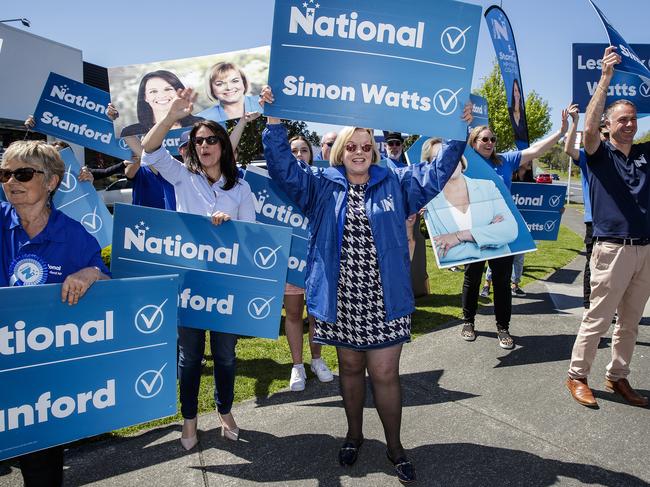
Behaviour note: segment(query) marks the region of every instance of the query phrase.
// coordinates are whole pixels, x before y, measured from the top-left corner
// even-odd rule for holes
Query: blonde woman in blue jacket
[[[493,181],[469,178],[463,174],[467,167],[467,161],[463,156],[455,171],[443,190],[427,206],[427,220],[432,235],[438,235],[432,239],[436,242],[436,253],[441,264],[470,260],[474,261],[500,257],[511,253],[508,244],[516,240],[518,233],[518,225],[505,200]]]
[[[270,175],[311,221],[306,283],[307,309],[316,319],[314,342],[336,346],[339,364],[340,385],[348,424],[347,436],[337,455],[341,466],[353,466],[363,440],[362,425],[365,397],[365,373],[367,369],[373,388],[374,401],[385,432],[388,456],[401,482],[415,481],[415,469],[406,456],[400,440],[401,414],[401,390],[399,378],[399,361],[403,343],[410,340],[410,317],[414,309],[405,223],[407,216],[415,213],[440,192],[454,170],[465,146],[465,141],[453,141],[443,146],[437,159],[431,164],[422,163],[391,171],[376,164],[380,159],[371,129],[348,127],[340,132],[330,153],[330,168],[314,170],[297,164],[290,150],[285,129],[277,119],[270,117],[263,138],[265,155]],[[273,95],[267,86],[260,96],[262,102],[272,103]],[[465,119],[471,120],[471,105],[464,112]]]

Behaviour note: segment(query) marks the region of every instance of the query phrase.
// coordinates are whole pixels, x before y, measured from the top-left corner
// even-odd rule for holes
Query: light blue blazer
[[[463,175],[468,191],[471,211],[472,225],[470,230],[475,242],[464,242],[450,249],[444,257],[438,253],[440,263],[475,260],[483,260],[500,257],[510,254],[509,243],[515,241],[518,235],[518,224],[500,192],[492,180],[472,179]],[[432,236],[453,233],[459,230],[450,210],[450,204],[444,196],[444,192],[440,192],[436,197],[427,204],[427,222]],[[491,221],[498,215],[502,215],[503,221],[491,225]]]

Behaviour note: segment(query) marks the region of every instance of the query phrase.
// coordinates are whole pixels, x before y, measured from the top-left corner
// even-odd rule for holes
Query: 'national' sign
[[[480,26],[481,7],[448,0],[429,2],[406,0],[399,4],[399,16],[394,1],[307,0],[276,0],[269,77],[269,83],[274,92],[275,102],[265,107],[265,113],[278,117],[343,125],[352,125],[415,133],[431,133],[448,138],[464,139],[466,126],[460,118],[465,102],[469,99],[476,48]]]

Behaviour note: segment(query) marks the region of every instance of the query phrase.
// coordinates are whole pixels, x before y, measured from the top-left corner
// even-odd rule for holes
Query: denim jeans
[[[523,273],[524,263],[525,254],[517,254],[513,256],[513,266],[511,280],[512,283],[518,286],[520,282]]]
[[[187,420],[196,417],[198,410],[198,398],[201,374],[201,363],[205,348],[205,330],[185,327],[178,327],[178,342],[179,348],[178,373],[180,384],[181,415]],[[226,414],[230,412],[234,398],[234,389],[236,365],[235,347],[237,342],[237,335],[225,333],[210,331],[210,343],[214,364],[213,374],[215,385],[214,398],[219,414]]]

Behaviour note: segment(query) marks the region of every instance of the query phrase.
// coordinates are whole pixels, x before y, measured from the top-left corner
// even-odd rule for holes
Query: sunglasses
[[[496,136],[491,136],[493,137],[482,137],[478,139],[484,143],[490,142],[495,143],[497,139]]]
[[[386,144],[390,147],[396,146],[398,147],[402,145],[402,142],[398,140],[391,140],[386,142]]]
[[[331,148],[334,144],[334,142],[326,142],[323,144]]]
[[[220,142],[219,141],[218,137],[213,135],[214,136],[204,137],[195,137],[194,142],[196,145],[201,146],[205,142],[209,145],[215,145]]]
[[[0,183],[6,183],[11,179],[12,175],[16,181],[23,182],[28,182],[32,180],[35,173],[45,174],[45,172],[41,170],[37,170],[33,168],[29,167],[23,167],[17,169],[13,171],[6,169],[0,169]]]
[[[353,152],[357,152],[357,151],[359,147],[356,143],[349,143],[345,145],[346,152],[347,151],[353,153]],[[360,149],[364,152],[371,152],[373,148],[372,144],[368,143],[360,146]]]

